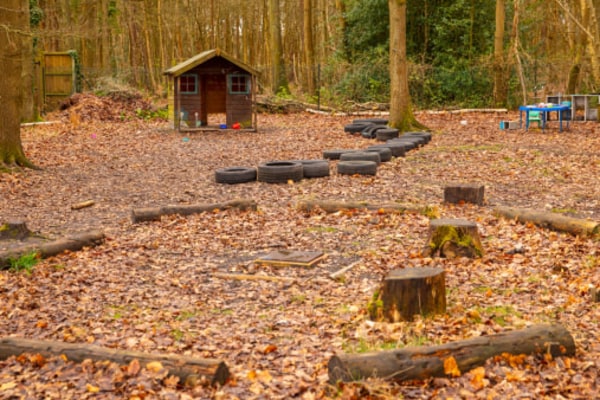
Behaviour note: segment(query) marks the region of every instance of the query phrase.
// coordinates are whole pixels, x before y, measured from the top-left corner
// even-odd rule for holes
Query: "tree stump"
[[[429,237],[426,245],[423,251],[423,255],[431,257],[436,256],[447,258],[466,257],[471,258],[475,258],[483,256],[483,249],[478,232],[477,224],[473,222],[459,219],[437,219],[430,221]]]
[[[484,201],[484,186],[476,184],[457,184],[444,187],[444,201],[448,203],[452,203],[456,204],[461,203],[470,203],[478,205],[482,205]]]
[[[369,305],[369,312],[372,319],[377,320],[383,319],[389,322],[411,321],[414,315],[440,314],[446,312],[445,271],[441,268],[405,268],[391,271],[384,280],[381,290],[374,297],[375,301]]]
[[[8,221],[0,225],[0,240],[21,240],[29,236],[31,232],[27,227],[25,221],[15,220],[11,220],[13,221]]]

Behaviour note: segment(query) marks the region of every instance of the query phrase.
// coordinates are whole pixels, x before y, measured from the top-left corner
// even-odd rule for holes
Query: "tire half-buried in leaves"
[[[257,172],[256,168],[250,167],[245,167],[238,166],[234,167],[230,167],[215,170],[215,181],[218,183],[234,184],[247,182],[256,181],[257,176]]]
[[[364,175],[376,175],[377,167],[376,162],[372,161],[355,160],[353,161],[339,161],[337,166],[337,170],[338,174],[351,175],[357,174]]]
[[[310,178],[325,177],[330,175],[330,171],[329,160],[317,159],[310,160],[293,160],[294,162],[298,162],[302,164],[303,168],[303,178]]]
[[[295,182],[300,181],[303,177],[303,167],[300,162],[288,161],[273,161],[269,162],[263,163],[258,166],[257,177],[258,181],[270,183],[285,183],[291,180]]]
[[[380,155],[376,152],[358,151],[359,152],[345,153],[340,156],[340,161],[361,160],[368,161],[372,161],[379,165],[381,161]]]

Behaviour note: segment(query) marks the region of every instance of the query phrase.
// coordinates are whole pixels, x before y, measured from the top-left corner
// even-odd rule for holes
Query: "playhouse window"
[[[198,94],[198,84],[197,86],[198,76],[195,74],[185,74],[180,77],[180,94]]]
[[[228,76],[229,82],[229,90],[230,94],[248,94],[250,91],[250,76],[243,74],[233,74]]]

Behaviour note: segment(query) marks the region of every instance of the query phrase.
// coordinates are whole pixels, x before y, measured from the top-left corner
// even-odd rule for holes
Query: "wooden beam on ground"
[[[302,211],[309,212],[318,208],[328,213],[332,213],[344,210],[359,209],[375,210],[388,213],[407,212],[419,212],[418,208],[396,203],[373,203],[358,201],[347,201],[325,200],[312,199],[310,200],[302,200],[297,203],[297,208]]]
[[[65,355],[68,360],[79,363],[87,359],[95,361],[102,361],[106,360],[125,365],[136,359],[144,366],[151,362],[160,362],[163,367],[168,370],[169,374],[179,377],[182,384],[192,385],[204,382],[214,385],[218,384],[223,385],[227,380],[230,374],[227,365],[219,360],[176,355],[152,354],[133,351],[108,348],[82,343],[76,344],[53,341],[26,339],[10,337],[0,339],[0,359],[4,359],[24,353],[39,354],[46,357]]]
[[[521,223],[526,223],[530,222],[543,228],[547,228],[552,230],[569,233],[574,235],[591,236],[596,236],[600,235],[600,223],[593,221],[584,219],[569,217],[561,214],[544,211],[538,211],[530,209],[501,206],[494,207],[494,213],[499,216],[509,219],[514,219]]]
[[[78,210],[84,208],[90,207],[94,205],[96,201],[92,200],[88,200],[86,201],[85,201],[71,205],[71,209],[74,210]]]
[[[95,246],[103,242],[105,237],[103,233],[96,230],[70,235],[62,238],[47,242],[27,244],[8,250],[0,252],[0,269],[9,268],[11,260],[16,259],[22,256],[33,252],[39,254],[40,257],[45,258],[59,254],[65,251],[77,251],[85,247],[90,247]]]
[[[296,281],[296,278],[286,277],[273,276],[261,275],[239,274],[227,273],[214,273],[213,276],[217,278],[223,279],[242,280],[260,280],[276,282],[285,282],[292,283]]]
[[[234,200],[220,203],[193,205],[171,205],[160,207],[138,208],[132,210],[131,218],[133,223],[152,221],[158,221],[164,215],[170,215],[175,214],[184,215],[188,215],[205,212],[211,212],[217,210],[225,210],[235,208],[244,211],[250,210],[255,212],[257,209],[257,203],[253,200],[242,200]]]
[[[330,382],[359,380],[371,377],[375,377],[397,381],[414,380],[421,380],[433,377],[457,376],[485,363],[487,359],[507,353],[513,355],[541,353],[549,354],[554,357],[563,356],[572,356],[576,353],[574,339],[566,329],[560,325],[535,325],[522,330],[510,331],[488,336],[483,336],[436,346],[412,347],[389,351],[355,354],[345,354],[333,356],[329,361],[328,366]],[[452,371],[448,371],[447,365],[453,365]]]

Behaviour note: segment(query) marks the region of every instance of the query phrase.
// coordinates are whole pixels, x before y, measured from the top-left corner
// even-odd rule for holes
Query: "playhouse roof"
[[[197,66],[202,64],[213,58],[218,57],[224,58],[231,63],[248,72],[253,75],[258,75],[257,71],[251,67],[234,58],[226,53],[219,49],[211,49],[198,54],[168,69],[163,73],[166,75],[175,76],[179,76],[183,74]]]

